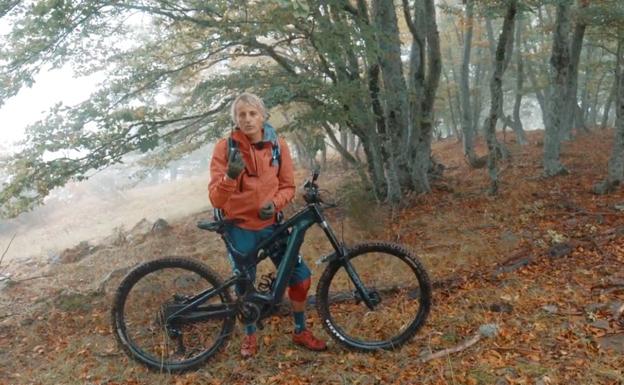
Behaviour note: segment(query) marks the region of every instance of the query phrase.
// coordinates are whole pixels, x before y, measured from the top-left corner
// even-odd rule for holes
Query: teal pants
[[[260,230],[248,230],[235,226],[230,226],[227,231],[235,249],[242,254],[247,254],[253,250],[258,244],[273,234],[278,225],[272,225]],[[306,280],[311,277],[311,271],[300,256],[299,257],[288,285],[293,286]],[[256,276],[256,260],[245,259],[241,260],[236,260],[230,251],[228,257],[234,272],[247,270],[254,281]],[[283,257],[283,252],[278,255],[274,255],[270,256],[273,263],[277,268]],[[240,296],[242,289],[237,287],[237,292]]]

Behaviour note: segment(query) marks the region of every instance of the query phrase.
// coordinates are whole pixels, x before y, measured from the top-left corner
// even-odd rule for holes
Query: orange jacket
[[[239,130],[235,130],[232,134],[232,139],[236,142],[246,166],[237,179],[230,179],[226,174],[228,159],[228,147],[227,138],[221,140],[215,145],[210,167],[209,198],[214,208],[221,208],[228,219],[243,219],[237,226],[250,230],[258,230],[275,223],[275,219],[261,220],[258,214],[260,208],[266,203],[271,201],[275,204],[276,212],[280,211],[292,201],[295,191],[293,164],[289,149],[285,140],[277,137],[273,128],[265,123],[264,130],[264,136],[261,148],[250,143],[246,135]],[[272,146],[279,140],[281,159],[279,164],[272,164]]]

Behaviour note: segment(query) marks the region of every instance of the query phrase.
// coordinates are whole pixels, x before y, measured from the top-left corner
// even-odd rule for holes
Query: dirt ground
[[[571,175],[550,179],[541,179],[541,133],[530,133],[530,145],[521,148],[507,138],[513,159],[501,162],[501,194],[495,198],[487,195],[488,180],[485,170],[470,170],[461,156],[461,145],[451,140],[435,143],[434,156],[447,166],[443,179],[434,182],[433,194],[409,197],[402,208],[394,211],[367,201],[355,183],[344,185],[338,182],[351,179],[353,174],[335,169],[322,175],[321,180],[344,207],[330,215],[330,222],[349,245],[370,237],[404,243],[420,256],[434,281],[434,306],[426,326],[401,350],[368,354],[351,352],[331,342],[328,352],[312,353],[295,348],[289,341],[291,319],[272,317],[262,333],[261,356],[243,362],[238,358],[239,336],[238,331],[225,350],[198,371],[181,375],[150,372],[129,359],[117,348],[110,327],[109,315],[112,292],[129,267],[167,254],[197,258],[224,274],[229,273],[221,242],[215,235],[196,229],[195,222],[211,214],[201,203],[190,214],[177,217],[162,215],[138,215],[122,230],[112,231],[73,263],[66,260],[32,259],[18,265],[13,257],[10,262],[11,279],[0,282],[0,384],[404,384],[624,384],[624,319],[618,311],[624,302],[624,190],[605,196],[592,195],[590,186],[604,176],[609,154],[612,131],[599,131],[565,144],[562,158]],[[469,348],[423,363],[419,361],[423,354],[459,346],[474,336],[482,325],[496,324],[499,332],[492,338],[484,338]],[[317,228],[307,236],[303,251],[315,278],[324,267],[313,262],[330,248]],[[149,230],[156,217],[165,217],[172,227],[158,234]],[[315,312],[310,310],[309,328],[324,336]],[[149,219],[133,230],[133,224],[145,217]],[[298,183],[306,177],[305,171],[297,172]],[[158,199],[142,198],[143,202],[162,202]],[[162,208],[177,204],[173,199]],[[178,191],[177,198],[189,192]]]

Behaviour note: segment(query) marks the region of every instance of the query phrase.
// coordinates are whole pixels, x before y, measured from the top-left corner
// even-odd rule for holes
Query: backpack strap
[[[230,135],[227,139],[228,149],[227,156],[229,160],[229,158],[232,152],[233,151],[238,148],[238,144]]]
[[[275,165],[277,162],[278,172],[278,177],[281,170],[281,151],[280,149],[279,140],[275,140],[277,141],[273,142],[272,149],[272,165]]]

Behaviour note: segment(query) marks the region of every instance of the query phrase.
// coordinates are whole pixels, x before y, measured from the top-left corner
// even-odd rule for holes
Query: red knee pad
[[[303,281],[290,286],[288,294],[290,299],[293,301],[302,302],[306,299],[308,291],[311,285],[311,280],[312,279],[308,278]]]

